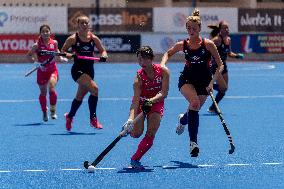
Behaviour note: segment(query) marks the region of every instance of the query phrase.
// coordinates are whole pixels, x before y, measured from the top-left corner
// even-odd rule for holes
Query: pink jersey
[[[41,37],[40,37],[37,43],[38,45],[38,51],[45,50],[49,51],[53,51],[57,50],[57,45],[54,40],[50,38],[47,47],[44,43]],[[57,68],[55,60],[52,60],[52,61],[44,66],[43,72],[45,71],[49,72],[57,70]],[[42,63],[51,57],[53,55],[39,55],[39,52],[38,54],[38,60],[41,64]]]
[[[149,79],[143,69],[138,70],[138,76],[141,78],[142,82],[142,86],[140,98],[143,99],[147,98],[151,98],[153,97],[162,90],[162,70],[160,65],[158,64],[152,64],[154,71],[154,79],[152,80]]]
[[[154,69],[154,79],[152,80],[149,79],[143,69],[138,70],[138,76],[141,78],[142,82],[142,87],[140,97],[140,103],[139,101],[140,106],[138,110],[138,114],[139,113],[143,110],[141,110],[141,106],[143,103],[144,99],[153,97],[162,90],[162,70],[160,64],[152,64]],[[161,116],[163,116],[164,108],[164,100],[162,100],[158,102],[154,104],[153,104],[152,108],[150,112],[156,112],[160,113]]]

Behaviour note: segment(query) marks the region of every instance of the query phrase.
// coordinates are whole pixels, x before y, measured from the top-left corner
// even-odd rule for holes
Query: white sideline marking
[[[8,173],[13,171],[0,170],[0,173]]]
[[[204,167],[227,166],[255,166],[258,164],[253,164],[242,163],[238,164],[227,164],[219,165],[219,166],[216,164],[205,164],[195,165],[199,167]],[[61,169],[58,170],[62,171],[83,171],[86,169],[72,168],[65,168]],[[50,172],[55,170],[22,170],[23,173],[24,172]],[[281,165],[284,163],[280,162],[268,162],[264,163],[260,163],[263,165]],[[97,170],[115,170],[120,168],[106,168],[100,167],[98,168],[94,168]],[[179,168],[179,166],[177,165],[164,165],[166,166],[162,166],[162,168]],[[17,172],[21,172],[21,171],[16,171],[4,170],[0,170],[0,173],[8,173]]]
[[[211,164],[207,165],[209,164],[204,164],[202,165],[198,165],[198,167],[213,167],[215,165],[209,165]]]
[[[266,98],[284,98],[284,95],[262,95],[258,96],[226,96],[223,98],[234,99],[249,99]],[[0,103],[19,103],[34,102],[38,102],[38,99],[28,99],[10,100],[6,100],[2,99],[1,101],[0,99]],[[133,98],[100,98],[100,100],[105,101],[119,101],[123,100],[124,101],[128,101],[132,99]],[[182,96],[178,97],[168,97],[167,100],[184,100],[184,97],[180,97]],[[58,99],[58,101],[63,102],[70,102],[74,100],[72,99]]]
[[[65,168],[67,169],[60,169],[63,171],[81,171],[83,169],[75,169],[69,168],[71,169]]]
[[[227,164],[227,166],[248,166],[252,164],[250,164]]]
[[[271,162],[269,163],[263,163],[261,164],[268,165],[279,165],[283,163],[279,163],[275,162],[277,163]]]
[[[48,170],[46,170],[22,170],[25,172],[44,172]]]

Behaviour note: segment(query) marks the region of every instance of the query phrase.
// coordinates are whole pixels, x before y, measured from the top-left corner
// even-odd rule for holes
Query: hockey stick
[[[43,50],[39,52],[41,53],[39,54],[44,55],[48,55],[61,56],[66,57],[66,53],[63,53],[52,51]],[[100,58],[98,57],[94,57],[82,56],[73,54],[72,57],[74,58],[75,56],[79,59],[89,60],[100,61]]]
[[[233,153],[235,149],[235,145],[234,145],[232,137],[228,128],[226,124],[220,109],[214,97],[212,92],[209,93],[209,94],[214,104],[218,115],[221,121],[223,127],[228,138],[230,143],[230,147],[229,154],[232,154]]]
[[[39,65],[33,68],[27,72],[25,73],[25,77],[29,76],[30,75],[35,71],[38,69],[40,68],[38,67],[45,66],[47,64],[48,64],[53,60],[54,56],[51,57]]]
[[[105,148],[93,162],[90,166],[89,162],[87,161],[84,162],[84,166],[87,170],[91,165],[94,166],[95,167],[111,150],[116,144],[116,143],[120,141],[121,137],[122,138],[126,131],[124,130],[122,131],[121,131],[117,137]],[[143,112],[142,112],[133,120],[133,124],[137,123],[143,116]]]

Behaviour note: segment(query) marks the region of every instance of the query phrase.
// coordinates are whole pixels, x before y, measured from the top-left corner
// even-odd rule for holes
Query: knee
[[[99,90],[97,86],[93,86],[91,92],[92,95],[97,96],[98,96],[98,94]]]
[[[226,87],[219,87],[219,92],[223,94],[225,94],[228,88]]]
[[[131,131],[130,134],[131,137],[134,138],[138,138],[142,135],[139,133]]]
[[[190,104],[190,108],[189,109],[197,111],[199,111],[200,107],[200,101],[196,99],[197,100],[193,100]]]

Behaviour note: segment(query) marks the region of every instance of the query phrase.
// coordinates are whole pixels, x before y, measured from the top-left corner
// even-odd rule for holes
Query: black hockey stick
[[[121,131],[117,137],[105,148],[93,162],[92,164],[90,165],[88,161],[86,161],[84,162],[84,166],[87,170],[91,165],[94,166],[95,167],[111,150],[120,140],[122,138],[126,131],[122,130],[124,131]],[[133,121],[133,124],[137,123],[143,116],[143,115],[142,111]]]
[[[42,55],[46,55],[61,56],[66,57],[66,53],[57,52],[53,51],[41,50],[39,53]],[[98,61],[96,62],[100,61],[100,58],[99,57],[95,57],[83,56],[73,54],[72,56],[74,59],[75,55],[78,59],[91,60]]]
[[[54,56],[51,57],[42,63],[41,63],[37,66],[33,68],[27,72],[25,73],[25,77],[29,76],[30,75],[35,71],[38,69],[40,68],[38,67],[44,66],[48,64],[53,60]]]
[[[225,121],[218,105],[214,97],[212,92],[209,93],[209,94],[214,104],[218,115],[221,121],[223,127],[228,138],[230,143],[230,147],[229,154],[232,154],[233,153],[235,149],[235,145],[234,145],[232,137],[226,123],[225,122]]]

